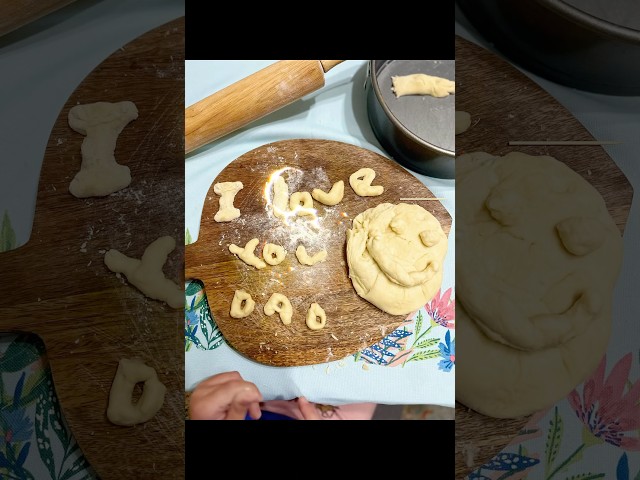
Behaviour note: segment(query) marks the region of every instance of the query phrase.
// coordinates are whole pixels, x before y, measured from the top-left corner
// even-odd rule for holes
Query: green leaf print
[[[434,358],[440,356],[440,351],[438,350],[424,350],[426,351],[421,351],[412,355],[407,362],[423,360]]]
[[[49,425],[49,409],[51,408],[47,403],[45,399],[46,392],[39,397],[36,404],[35,429],[39,454],[42,461],[49,472],[51,479],[55,479],[56,477],[54,458],[50,440],[45,433],[48,431]]]
[[[187,227],[185,234],[185,245],[189,245],[189,244],[193,243],[191,235],[188,228]]]
[[[191,296],[195,295],[202,290],[202,285],[200,282],[196,281],[191,281],[187,286],[185,291],[185,295],[187,296]]]
[[[67,430],[63,424],[61,416],[58,409],[57,399],[54,399],[51,404],[51,408],[54,412],[50,414],[49,422],[51,427],[65,449],[65,458],[66,460],[68,447],[73,440],[69,435]]]
[[[16,244],[16,240],[15,233],[11,225],[10,219],[7,211],[5,209],[2,222],[0,229],[0,252],[8,251],[14,249]]]
[[[603,439],[594,435],[587,427],[583,425],[582,430],[582,440],[586,447],[589,447],[593,445],[599,445],[605,442]]]
[[[416,320],[416,324],[415,331],[414,333],[416,338],[417,338],[422,326],[423,320],[423,316],[421,311],[418,311],[418,314]]]
[[[81,456],[76,459],[69,469],[68,468],[65,472],[58,480],[67,480],[72,477],[80,471],[87,469],[89,465],[85,457],[81,455]],[[89,475],[83,478],[91,478]],[[75,444],[76,449],[77,449],[77,444]]]
[[[207,347],[202,346],[203,349],[208,349],[209,337],[207,324],[206,319],[202,316],[200,316],[200,329],[207,342]]]
[[[420,349],[433,347],[433,346],[438,344],[440,340],[439,338],[430,338],[422,341],[417,344],[414,345],[413,348],[418,348]]]
[[[546,460],[545,465],[545,475],[548,475],[556,458],[560,448],[563,432],[563,422],[561,417],[558,413],[558,408],[556,405],[553,418],[550,422],[550,426],[547,437],[545,448],[545,456]]]
[[[23,393],[21,399],[21,406],[25,406],[33,402],[37,396],[33,393],[40,394],[37,390],[40,385],[45,379],[45,369],[39,369],[29,375],[26,379],[23,389]],[[24,402],[25,397],[29,397],[27,403]]]
[[[217,325],[211,316],[209,311],[208,304],[204,303],[200,308],[200,326],[207,343],[206,350],[212,350],[220,346],[223,342],[222,334]]]
[[[29,341],[30,334],[19,334],[16,338],[9,346],[2,357],[0,357],[0,371],[5,372],[16,372],[21,370],[40,358],[40,353],[34,348],[25,348],[24,343]]]

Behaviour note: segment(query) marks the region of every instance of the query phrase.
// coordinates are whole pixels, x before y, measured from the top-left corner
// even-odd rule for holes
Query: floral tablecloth
[[[15,480],[38,480],[42,479],[71,480],[92,479],[97,478],[91,469],[64,421],[54,389],[43,343],[37,336],[28,334],[10,334],[0,336],[0,479]]]
[[[186,284],[187,306],[185,313],[185,388],[190,391],[201,380],[216,373],[238,370],[244,378],[255,383],[266,399],[289,399],[303,395],[315,402],[335,405],[358,402],[372,402],[392,404],[432,404],[453,407],[455,380],[455,244],[451,240],[445,261],[442,288],[432,300],[422,308],[408,316],[402,325],[378,343],[348,357],[317,365],[300,367],[270,367],[251,361],[228,346],[212,318],[199,282],[190,282]],[[387,156],[378,143],[367,120],[365,84],[367,62],[350,60],[332,69],[327,75],[325,87],[293,104],[187,157],[185,178],[186,198],[186,243],[196,241],[205,196],[213,180],[226,165],[244,153],[271,141],[295,138],[317,138],[340,141],[357,145]],[[268,65],[273,61],[186,61],[185,104],[190,105],[223,87]],[[455,209],[454,180],[442,180],[414,174],[439,198],[453,218]],[[455,218],[449,239],[455,235]]]

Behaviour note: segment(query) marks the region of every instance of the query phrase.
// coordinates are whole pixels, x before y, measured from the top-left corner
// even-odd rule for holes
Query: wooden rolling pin
[[[275,63],[219,91],[188,107],[185,112],[185,154],[190,152],[283,107],[324,86],[324,74],[344,60],[284,60]]]

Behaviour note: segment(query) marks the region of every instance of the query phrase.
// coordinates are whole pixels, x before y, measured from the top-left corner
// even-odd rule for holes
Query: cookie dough
[[[169,253],[175,249],[176,243],[174,238],[170,236],[163,236],[151,243],[146,249],[141,259],[131,258],[114,249],[107,251],[104,257],[104,263],[112,272],[124,274],[129,282],[137,288],[145,295],[150,298],[166,302],[169,306],[176,309],[183,308],[185,304],[184,289],[164,276],[162,269],[167,259]]]
[[[343,199],[344,193],[344,181],[341,180],[333,184],[333,185],[329,192],[325,192],[320,189],[313,189],[312,193],[312,197],[319,202],[325,205],[329,206],[333,206],[339,203]]]
[[[455,82],[441,77],[434,76],[423,74],[414,74],[405,76],[392,76],[392,90],[398,97],[406,95],[429,95],[435,97],[445,97],[451,94],[455,93]]]
[[[371,184],[376,176],[376,174],[374,170],[370,168],[362,168],[351,175],[349,179],[350,184],[355,193],[360,196],[380,196],[384,191],[384,186],[372,186]]]
[[[261,269],[266,267],[265,263],[253,253],[255,249],[259,242],[259,238],[255,238],[246,243],[244,249],[234,244],[229,245],[230,252],[238,256],[242,261],[248,265],[255,267],[257,269]]]
[[[325,261],[327,257],[327,251],[323,249],[319,251],[315,254],[313,256],[309,256],[306,251],[306,249],[303,245],[299,245],[296,250],[296,256],[299,262],[304,265],[312,266],[318,263]]]
[[[464,111],[455,111],[455,136],[464,132],[470,127],[471,123],[471,117],[469,113]]]
[[[81,169],[75,176],[69,186],[70,193],[76,197],[81,198],[96,196],[105,196],[127,187],[131,181],[130,169],[126,166],[117,163],[114,156],[117,138],[127,124],[138,117],[138,111],[134,103],[129,101],[123,101],[116,103],[100,102],[82,105],[77,105],[71,108],[68,115],[68,122],[71,128],[81,134],[86,136],[82,143],[81,149],[82,157]]]
[[[295,192],[290,196],[289,206],[291,211],[299,216],[315,216],[316,212],[313,206],[313,200],[311,194],[308,192]]]
[[[531,156],[516,151],[499,158],[481,151],[460,156],[456,160],[457,189],[460,193],[457,242],[457,306],[463,314],[457,317],[459,347],[465,367],[458,369],[457,398],[468,406],[488,415],[499,417],[510,417],[528,414],[551,405],[565,396],[595,368],[605,351],[610,331],[612,292],[622,261],[622,240],[601,196],[588,182],[564,164],[549,156]]]
[[[154,369],[146,365],[140,360],[122,358],[119,363],[110,391],[107,412],[107,417],[111,423],[124,426],[130,426],[148,421],[159,411],[163,404],[166,388],[159,380]],[[144,383],[142,394],[136,403],[132,403],[132,396],[135,385],[140,382]]]
[[[215,214],[214,219],[217,222],[227,222],[240,217],[240,210],[233,205],[234,199],[236,195],[243,187],[242,182],[223,182],[214,184],[214,193],[220,196],[219,203],[219,211]]]
[[[401,203],[396,205],[388,203],[383,203],[356,216],[351,229],[347,231],[347,260],[349,267],[349,276],[357,293],[362,297],[384,311],[394,315],[406,314],[415,311],[429,301],[441,286],[443,271],[443,262],[447,249],[447,238],[438,221],[433,215],[419,205]]]
[[[275,179],[273,186],[273,191],[274,193],[272,203],[273,211],[273,215],[285,221],[288,213],[289,197],[289,193],[288,186],[283,177],[279,176]]]
[[[310,330],[319,330],[325,327],[326,321],[326,315],[324,310],[320,307],[318,303],[312,303],[307,313],[306,324]]]
[[[286,256],[287,252],[282,246],[270,243],[266,243],[263,249],[263,254],[262,254],[264,261],[270,265],[274,266],[279,264],[283,261]]]
[[[264,307],[264,313],[268,316],[270,316],[277,312],[278,313],[283,324],[286,325],[290,325],[293,313],[293,308],[288,298],[284,295],[277,293],[273,293],[267,302]]]
[[[230,316],[237,319],[246,317],[251,314],[254,310],[255,306],[255,302],[252,298],[250,294],[243,290],[236,290],[233,297],[230,310]]]

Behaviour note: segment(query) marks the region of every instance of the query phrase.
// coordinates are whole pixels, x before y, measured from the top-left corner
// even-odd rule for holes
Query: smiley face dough
[[[374,208],[369,209],[355,217],[352,229],[347,231],[347,259],[349,267],[349,276],[357,293],[362,297],[384,311],[394,315],[406,314],[415,311],[431,299],[441,286],[443,271],[443,262],[447,249],[447,238],[436,218],[419,205],[383,203]]]
[[[457,185],[462,203],[458,203],[457,265],[456,276],[458,305],[461,313],[457,320],[460,365],[456,393],[458,400],[482,413],[497,417],[511,417],[528,414],[548,406],[564,397],[594,369],[605,351],[609,336],[611,319],[611,294],[621,263],[622,247],[621,238],[601,196],[589,183],[561,162],[546,156],[535,157],[515,152],[501,158],[477,151],[456,159]]]

